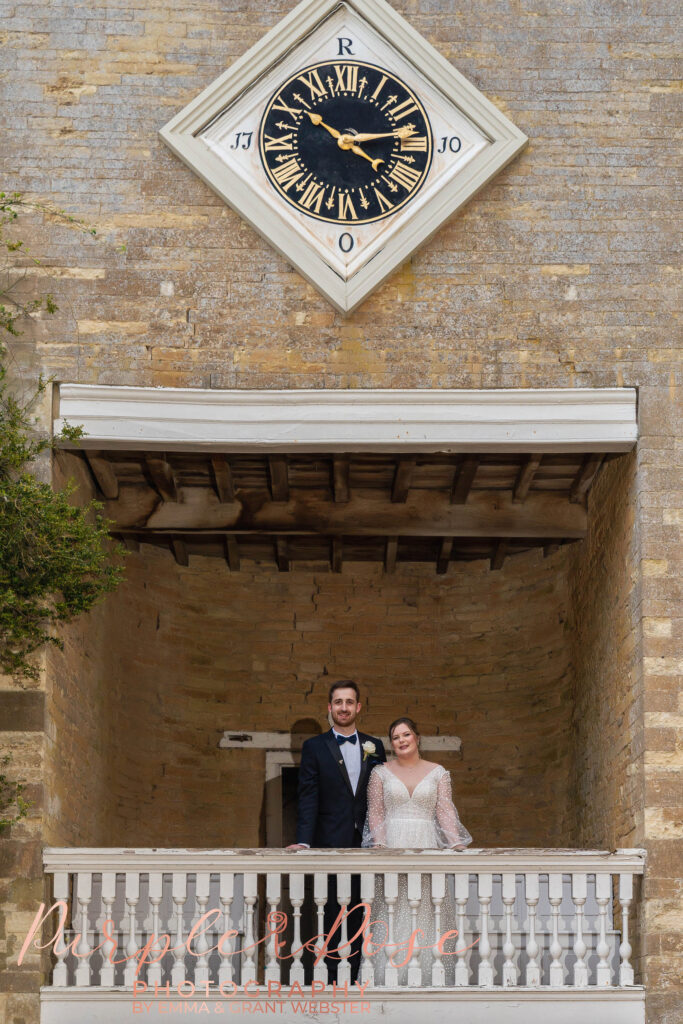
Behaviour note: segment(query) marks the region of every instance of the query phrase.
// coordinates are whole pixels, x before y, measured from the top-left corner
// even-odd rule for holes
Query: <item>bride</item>
[[[418,728],[410,717],[400,717],[389,727],[389,738],[394,758],[386,764],[378,765],[373,769],[368,785],[368,807],[362,846],[371,848],[448,849],[462,851],[473,839],[461,822],[453,802],[449,772],[440,765],[420,757]],[[453,897],[447,892],[441,907],[439,935],[435,935],[430,874],[422,874],[420,901],[416,919],[411,912],[408,895],[408,879],[406,874],[398,875],[398,899],[388,901],[395,909],[390,915],[384,891],[384,876],[379,873],[376,877],[371,921],[376,922],[371,940],[378,944],[390,939],[394,954],[389,946],[373,954],[370,967],[366,958],[363,967],[364,978],[375,973],[375,980],[386,983],[385,973],[392,962],[400,965],[408,953],[408,941],[416,926],[424,935],[418,935],[416,945],[432,947],[445,932],[455,929],[455,907]],[[434,957],[431,948],[419,953],[423,987],[431,985]],[[406,963],[394,976],[397,985],[406,984],[409,969]],[[453,956],[446,955],[442,961],[448,978],[454,971]],[[452,953],[455,940],[449,939],[444,948],[444,953]]]

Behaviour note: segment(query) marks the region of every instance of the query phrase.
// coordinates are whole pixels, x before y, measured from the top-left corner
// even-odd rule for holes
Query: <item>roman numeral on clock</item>
[[[428,148],[428,141],[426,136],[416,135],[405,139],[401,139],[400,147],[401,151],[419,151],[426,152]]]
[[[278,183],[284,190],[288,190],[302,175],[303,171],[295,158],[292,159],[271,171],[272,175]]]
[[[311,99],[317,99],[322,96],[327,95],[327,91],[316,69],[314,69],[306,75],[299,76],[297,80],[307,87],[310,92]]]
[[[358,218],[350,196],[344,193],[339,193],[338,198],[338,219],[349,219],[357,220]]]
[[[280,137],[273,137],[265,134],[265,145],[264,147],[266,151],[277,150],[293,150],[293,134],[289,133]]]
[[[285,101],[280,98],[279,103],[273,103],[272,109],[286,113],[291,117],[295,119],[301,114],[301,108],[293,108],[288,106]]]
[[[384,86],[387,81],[387,76],[382,76],[381,80],[372,94],[372,99],[377,99]]]
[[[389,201],[377,188],[374,188],[374,192],[382,213],[388,212],[390,210],[394,208],[394,204]]]
[[[341,91],[354,92],[357,90],[358,82],[358,65],[334,65],[334,69],[336,77],[336,88],[337,92]]]
[[[325,193],[326,185],[321,185],[312,180],[299,200],[299,204],[308,210],[313,209],[315,213],[319,213]]]
[[[421,177],[421,173],[403,162],[398,161],[391,171],[389,172],[388,177],[392,179],[400,185],[407,189],[411,189],[417,184]]]
[[[411,113],[418,112],[418,107],[410,98],[389,110],[389,115],[396,120],[399,120]]]

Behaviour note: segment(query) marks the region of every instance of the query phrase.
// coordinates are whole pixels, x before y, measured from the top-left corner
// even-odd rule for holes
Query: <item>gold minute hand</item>
[[[356,143],[371,141],[378,139],[387,138],[391,137],[401,139],[406,139],[417,133],[413,129],[406,127],[402,127],[391,132],[374,134],[370,133],[362,133],[352,136],[353,141]]]

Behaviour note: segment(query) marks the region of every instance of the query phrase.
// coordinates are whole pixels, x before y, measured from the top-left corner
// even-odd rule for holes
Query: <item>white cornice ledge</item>
[[[456,390],[438,389],[281,390],[214,390],[66,384],[59,385],[58,413],[53,424],[57,433],[65,423],[82,426],[86,436],[79,446],[92,449],[126,449],[243,452],[251,451],[484,452],[620,452],[630,450],[637,441],[636,392],[633,388]]]

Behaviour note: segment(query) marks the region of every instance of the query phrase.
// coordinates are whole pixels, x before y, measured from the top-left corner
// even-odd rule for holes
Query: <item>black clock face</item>
[[[305,67],[281,86],[268,103],[260,125],[259,144],[262,163],[272,185],[288,203],[306,215],[337,224],[369,223],[392,215],[412,200],[425,182],[432,159],[433,140],[429,119],[419,99],[402,81],[381,67],[342,58]]]

